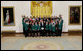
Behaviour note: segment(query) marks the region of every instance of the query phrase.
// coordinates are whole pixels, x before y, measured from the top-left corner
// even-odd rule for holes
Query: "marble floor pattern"
[[[82,36],[62,36],[60,37],[26,37],[28,38],[22,37],[2,37],[1,40],[1,50],[82,50]]]

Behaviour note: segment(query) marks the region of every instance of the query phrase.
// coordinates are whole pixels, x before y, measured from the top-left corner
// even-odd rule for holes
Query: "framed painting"
[[[3,26],[15,26],[15,22],[14,11],[14,7],[2,7],[2,11],[3,15],[2,14],[3,18]]]
[[[69,25],[81,25],[81,6],[70,6],[69,9]]]

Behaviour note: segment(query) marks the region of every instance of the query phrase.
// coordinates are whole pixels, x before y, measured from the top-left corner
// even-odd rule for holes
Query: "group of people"
[[[42,17],[44,18],[38,17],[34,17],[34,16],[29,18],[24,16],[21,17],[23,17],[22,21],[23,27],[23,31],[25,35],[25,37],[30,36],[34,36],[32,37],[37,36],[61,36],[62,31],[63,21],[61,15],[58,16],[60,17]]]

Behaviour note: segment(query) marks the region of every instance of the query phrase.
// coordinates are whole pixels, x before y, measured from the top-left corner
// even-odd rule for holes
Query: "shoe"
[[[25,38],[27,37],[26,35]]]

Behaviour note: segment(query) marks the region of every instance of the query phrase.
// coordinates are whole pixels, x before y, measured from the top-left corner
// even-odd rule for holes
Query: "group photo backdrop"
[[[78,30],[76,29],[81,30],[82,30],[82,1],[52,1],[52,16],[59,16],[60,13],[62,16],[63,22],[64,20],[63,25],[63,30],[61,31],[66,32],[68,32],[68,30]],[[31,2],[33,1],[1,1],[1,7],[7,7],[11,6],[14,7],[14,14],[15,22],[15,26],[3,26],[3,14],[2,16],[3,12],[2,8],[1,9],[1,31],[6,31],[15,30],[17,32],[23,32],[22,18],[22,14],[23,15],[30,17],[32,15],[31,12]],[[72,6],[81,6],[81,10],[80,15],[81,13],[80,17],[81,15],[80,20],[81,18],[81,24],[79,25],[69,25],[69,7]]]

